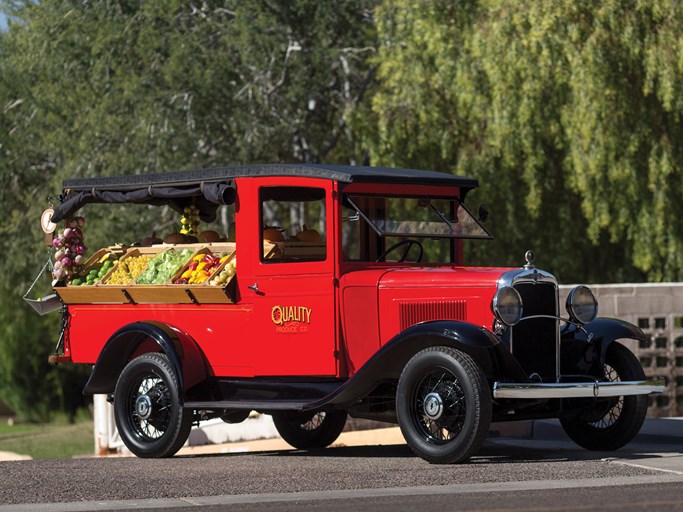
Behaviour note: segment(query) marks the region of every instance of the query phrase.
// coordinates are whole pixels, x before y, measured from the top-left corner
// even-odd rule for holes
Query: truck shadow
[[[632,461],[653,457],[653,451],[641,446],[627,447],[617,451],[588,451],[567,442],[561,442],[551,446],[546,442],[536,442],[531,440],[524,442],[515,440],[509,443],[503,439],[486,440],[478,453],[463,464],[520,464],[557,462],[598,461],[615,458]],[[284,450],[252,451],[199,455],[185,455],[189,457],[240,457],[249,456],[275,458],[313,458],[372,459],[405,459],[412,458],[420,460],[406,444],[397,444],[396,445],[348,446],[334,446],[323,449],[309,450],[288,449]],[[683,446],[679,446],[674,452],[683,451]]]

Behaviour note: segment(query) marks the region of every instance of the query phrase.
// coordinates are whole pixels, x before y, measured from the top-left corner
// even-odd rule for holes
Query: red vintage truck
[[[531,251],[520,268],[488,268],[464,265],[463,239],[491,239],[482,219],[464,207],[465,195],[478,185],[474,179],[439,172],[384,168],[302,164],[298,165],[251,165],[147,175],[67,180],[52,221],[69,223],[84,205],[115,203],[166,205],[183,214],[190,206],[204,222],[215,220],[219,208],[234,208],[235,242],[152,244],[104,248],[117,253],[114,268],[148,251],[151,256],[172,248],[200,258],[207,254],[239,262],[227,282],[188,284],[188,263],[168,282],[144,285],[137,280],[112,284],[99,274],[80,286],[61,278],[54,287],[63,305],[63,342],[54,361],[94,365],[85,393],[107,394],[113,403],[117,427],[126,446],[139,457],[171,457],[186,440],[193,422],[218,416],[231,423],[244,420],[252,410],[272,415],[280,435],[295,448],[324,448],[338,437],[348,416],[398,423],[411,449],[431,463],[457,463],[478,452],[491,422],[535,418],[558,418],[571,439],[587,449],[610,450],[626,445],[638,432],[646,414],[648,394],[664,391],[662,380],[647,380],[637,358],[617,340],[645,338],[639,328],[618,320],[597,317],[597,302],[587,286],[575,287],[564,306],[558,303],[558,283],[552,274],[535,267]]]

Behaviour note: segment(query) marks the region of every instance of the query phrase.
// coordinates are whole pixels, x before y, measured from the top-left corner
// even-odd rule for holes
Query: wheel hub
[[[145,420],[149,419],[152,413],[152,402],[149,396],[145,394],[146,395],[140,395],[136,400],[135,407],[136,413],[140,419]]]
[[[431,392],[425,396],[423,409],[426,416],[431,420],[438,420],[441,416],[443,414],[444,406],[443,400],[439,394],[435,392]]]

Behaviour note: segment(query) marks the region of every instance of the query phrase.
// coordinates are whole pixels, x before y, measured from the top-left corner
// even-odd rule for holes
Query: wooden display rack
[[[217,276],[227,263],[235,257],[236,247],[235,242],[222,242],[206,244],[155,245],[150,247],[137,247],[129,249],[100,281],[93,285],[76,286],[70,285],[54,288],[56,292],[65,304],[228,304],[236,302],[236,280],[234,275],[224,286],[209,285],[210,279],[200,285],[172,284],[185,270],[194,255],[210,252],[217,254],[230,255],[230,258],[219,267],[212,277]],[[120,263],[130,258],[142,255],[156,255],[169,249],[179,250],[192,249],[193,253],[188,260],[169,281],[160,285],[145,285],[132,282],[122,285],[107,284],[108,279]],[[97,262],[110,248],[105,248],[94,254],[84,265],[85,269]],[[264,254],[269,255],[275,247],[271,243],[264,247]]]

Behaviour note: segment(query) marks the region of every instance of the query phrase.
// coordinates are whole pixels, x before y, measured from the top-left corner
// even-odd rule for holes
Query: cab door
[[[254,358],[253,367],[255,376],[333,376],[337,374],[333,220],[332,182],[328,180],[285,178],[272,178],[254,189],[259,208],[258,245],[262,249],[258,263],[250,267],[250,272],[240,275],[240,288],[244,301],[252,304],[251,332],[241,334],[252,343]]]

